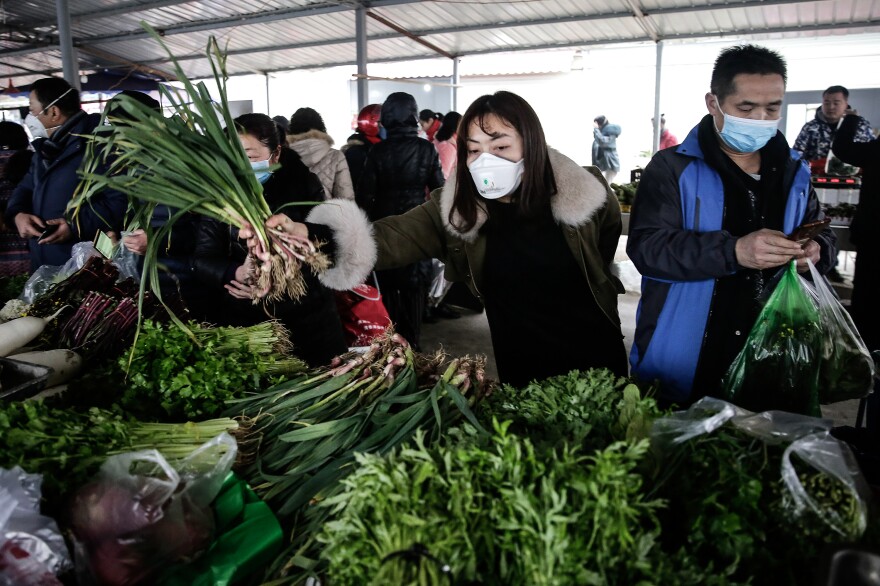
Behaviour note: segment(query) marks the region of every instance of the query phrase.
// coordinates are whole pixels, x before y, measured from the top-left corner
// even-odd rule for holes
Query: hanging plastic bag
[[[820,325],[820,316],[805,280],[798,275],[794,260],[784,272],[779,282],[762,310],[749,334],[743,349],[735,359],[722,381],[722,396],[736,405],[754,411],[780,410],[816,416],[820,415],[818,389],[822,329]]]
[[[61,582],[55,577],[72,567],[66,544],[54,520],[39,514],[42,476],[35,474],[27,474],[19,466],[10,470],[0,469],[0,586],[60,586]]]
[[[346,341],[349,347],[362,347],[369,346],[373,339],[385,332],[391,321],[388,313],[382,301],[380,290],[376,287],[364,283],[349,290],[336,292],[336,302],[338,311],[342,324]]]
[[[823,276],[819,274],[812,262],[808,261],[823,333],[821,337],[821,365],[819,371],[819,400],[821,405],[846,400],[863,398],[873,390],[873,378],[875,373],[874,362],[868,349],[861,337],[849,314],[840,303]]]
[[[432,282],[428,291],[428,306],[435,307],[440,304],[453,284],[445,279],[445,264],[436,259],[432,259]]]
[[[70,525],[77,540],[77,569],[89,572],[80,576],[80,583],[113,586],[131,586],[144,583],[152,583],[155,576],[171,564],[195,558],[210,545],[214,529],[213,515],[209,506],[219,491],[234,462],[237,451],[235,440],[224,432],[200,447],[173,467],[157,450],[149,450],[112,456],[102,466],[96,480],[80,489],[73,500]]]
[[[121,241],[124,237],[133,233],[124,230],[121,234],[120,241],[115,245],[113,254],[111,258],[112,263],[116,266],[119,272],[119,281],[130,277],[139,283],[141,276],[141,270],[139,265],[141,257],[127,248]]]

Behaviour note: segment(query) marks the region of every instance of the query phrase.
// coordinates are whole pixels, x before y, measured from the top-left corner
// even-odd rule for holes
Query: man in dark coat
[[[880,298],[880,247],[873,232],[880,223],[880,144],[880,138],[865,143],[860,140],[860,130],[868,121],[854,113],[846,115],[838,129],[831,148],[840,159],[849,164],[862,167],[862,181],[858,206],[850,229],[851,239],[857,248],[853,286],[851,312],[856,325],[869,350],[874,351],[880,350],[880,308],[877,303]],[[880,389],[876,389],[869,399],[867,426],[878,434],[880,411]]]
[[[79,182],[77,171],[81,166],[86,149],[86,139],[82,136],[91,134],[101,121],[98,114],[89,115],[81,109],[79,92],[62,79],[45,78],[34,82],[30,94],[30,113],[25,121],[35,138],[33,144],[35,152],[29,171],[12,194],[6,212],[7,221],[14,224],[22,237],[29,239],[32,272],[43,264],[62,265],[70,258],[73,244],[82,241],[92,241],[99,231],[121,231],[126,205],[125,197],[120,193],[111,190],[91,199],[90,205],[84,206],[74,221],[65,216],[65,210]]]
[[[429,192],[444,185],[441,165],[434,145],[418,136],[419,110],[412,95],[402,92],[391,93],[382,106],[380,122],[387,133],[386,139],[371,147],[356,193],[357,203],[366,210],[371,221],[375,221],[385,217],[402,214],[424,203]],[[422,261],[403,268],[377,272],[381,292],[388,312],[399,333],[418,349],[420,328],[432,275],[430,261]]]

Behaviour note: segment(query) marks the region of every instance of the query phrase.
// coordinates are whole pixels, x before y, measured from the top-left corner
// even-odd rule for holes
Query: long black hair
[[[523,143],[524,172],[521,185],[513,196],[512,203],[523,217],[535,217],[548,208],[551,197],[556,194],[557,188],[549,158],[549,152],[541,123],[532,107],[521,97],[511,92],[499,91],[494,94],[481,96],[471,104],[461,119],[457,141],[456,191],[449,217],[450,224],[463,233],[471,230],[476,224],[478,207],[482,198],[477,191],[467,165],[468,147],[467,142],[471,124],[476,124],[485,131],[485,120],[488,115],[494,115],[518,131]],[[462,223],[457,224],[452,215],[457,211]]]
[[[237,132],[241,134],[246,134],[254,137],[262,144],[270,149],[270,152],[275,152],[279,145],[286,146],[286,141],[284,131],[274,120],[267,115],[258,113],[250,113],[241,115],[234,120]]]
[[[461,114],[454,111],[450,111],[444,116],[440,127],[437,131],[434,137],[438,142],[442,142],[448,140],[457,132],[459,124],[462,118]]]

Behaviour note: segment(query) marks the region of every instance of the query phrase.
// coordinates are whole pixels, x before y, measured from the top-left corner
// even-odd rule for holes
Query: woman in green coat
[[[343,290],[361,283],[372,269],[392,268],[435,257],[446,263],[446,279],[465,282],[486,307],[500,380],[516,385],[577,369],[604,367],[624,376],[628,370],[617,307],[617,295],[625,291],[611,268],[622,226],[617,200],[596,168],[585,169],[547,146],[542,127],[531,105],[514,93],[500,92],[477,99],[462,117],[457,143],[458,169],[443,188],[434,191],[427,202],[405,214],[369,223],[362,211],[348,201],[329,202],[314,208],[303,225],[283,215],[272,216],[266,226],[309,237],[332,235],[326,248],[334,263],[319,279],[328,287]]]

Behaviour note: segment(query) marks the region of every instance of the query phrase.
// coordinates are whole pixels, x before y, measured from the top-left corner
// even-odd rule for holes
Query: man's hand
[[[122,241],[125,247],[130,251],[138,255],[144,255],[147,247],[148,241],[147,235],[143,229],[138,229],[125,236],[124,236]]]
[[[38,241],[39,244],[57,244],[62,243],[70,239],[72,235],[72,231],[66,219],[63,218],[49,219],[45,222],[47,226],[58,226],[53,233]]]
[[[45,228],[45,225],[41,219],[35,215],[21,212],[15,215],[14,220],[15,225],[21,238],[39,237]]]
[[[767,229],[763,229],[747,235],[738,239],[735,246],[736,261],[743,267],[754,269],[765,269],[780,266],[795,258],[800,258],[804,252],[799,244],[788,239],[782,232]]]
[[[819,244],[813,240],[811,240],[803,245],[802,253],[797,259],[797,268],[798,272],[807,272],[809,269],[807,263],[808,258],[814,265],[818,263],[820,258],[821,248]]]

